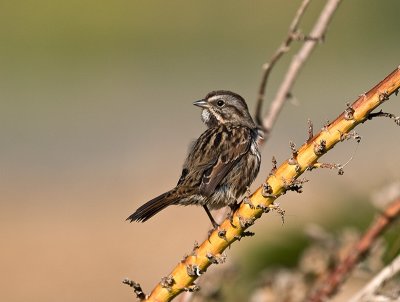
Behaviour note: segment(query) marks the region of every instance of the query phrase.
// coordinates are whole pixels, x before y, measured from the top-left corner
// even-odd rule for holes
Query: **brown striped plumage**
[[[236,202],[246,191],[249,185],[253,182],[259,171],[261,159],[257,143],[259,132],[248,111],[247,105],[242,97],[232,92],[220,90],[209,93],[204,99],[193,104],[203,108],[202,119],[208,128],[196,141],[191,148],[184,164],[181,176],[175,188],[151,200],[142,206],[126,220],[135,221],[145,221],[169,205],[200,205],[204,207],[214,226],[217,225],[209,213],[209,209],[217,209],[228,205],[233,206]]]

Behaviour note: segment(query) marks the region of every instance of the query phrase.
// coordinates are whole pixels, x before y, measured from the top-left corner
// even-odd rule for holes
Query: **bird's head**
[[[244,99],[239,95],[231,91],[219,90],[208,93],[204,99],[194,102],[193,104],[202,108],[203,108],[201,117],[204,123],[209,127],[216,126],[222,124],[229,124],[245,126],[251,128],[257,128],[249,113],[247,105]]]

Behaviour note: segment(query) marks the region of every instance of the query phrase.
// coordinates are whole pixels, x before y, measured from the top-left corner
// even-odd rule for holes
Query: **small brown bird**
[[[183,167],[182,173],[175,188],[149,201],[137,209],[127,220],[144,222],[163,209],[171,205],[199,205],[203,206],[214,227],[218,227],[209,210],[218,209],[225,206],[234,207],[238,199],[244,194],[259,172],[261,158],[257,142],[260,134],[256,125],[251,117],[244,99],[239,95],[230,91],[219,90],[208,93],[204,99],[195,102],[193,104],[202,108],[201,118],[208,128],[195,142],[190,150]]]

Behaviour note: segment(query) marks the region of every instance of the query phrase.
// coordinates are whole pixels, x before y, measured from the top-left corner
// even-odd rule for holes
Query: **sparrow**
[[[193,144],[183,165],[182,173],[176,186],[172,189],[152,199],[137,209],[127,220],[142,222],[146,221],[162,210],[171,205],[198,205],[204,208],[215,229],[218,225],[209,211],[228,206],[233,210],[237,204],[238,199],[245,193],[258,174],[260,168],[261,158],[257,141],[261,138],[261,133],[251,117],[245,100],[239,95],[233,92],[224,90],[218,90],[208,93],[205,98],[192,103],[196,106],[202,108],[201,117],[207,128]]]

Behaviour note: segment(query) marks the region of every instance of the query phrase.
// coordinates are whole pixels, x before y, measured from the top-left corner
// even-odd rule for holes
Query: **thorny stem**
[[[287,160],[282,164],[275,171],[266,181],[272,190],[271,197],[263,197],[263,186],[259,187],[250,198],[253,208],[243,202],[239,209],[235,211],[232,218],[233,226],[229,218],[222,222],[219,229],[212,232],[208,238],[202,244],[197,247],[193,253],[180,262],[168,276],[169,283],[161,282],[155,287],[146,301],[155,301],[159,302],[170,301],[181,292],[190,287],[199,276],[212,264],[209,255],[216,257],[220,256],[226,248],[241,237],[247,228],[251,226],[263,213],[263,208],[269,207],[285,190],[285,185],[298,178],[309,167],[316,163],[319,158],[335,146],[341,139],[342,133],[348,133],[359,124],[365,121],[370,113],[388,99],[390,95],[400,88],[400,66],[363,96],[359,97],[351,106],[353,110],[351,120],[344,112],[300,148],[297,153],[297,165],[290,165]],[[317,154],[314,151],[314,143],[324,141],[326,145],[325,151]],[[221,230],[225,231],[223,238],[219,235]]]
[[[336,292],[352,270],[353,270],[356,264],[365,257],[378,237],[386,230],[395,219],[399,217],[400,213],[400,199],[398,199],[390,204],[385,210],[374,222],[355,246],[348,255],[327,277],[320,286],[307,300],[309,302],[318,302],[325,301]]]

